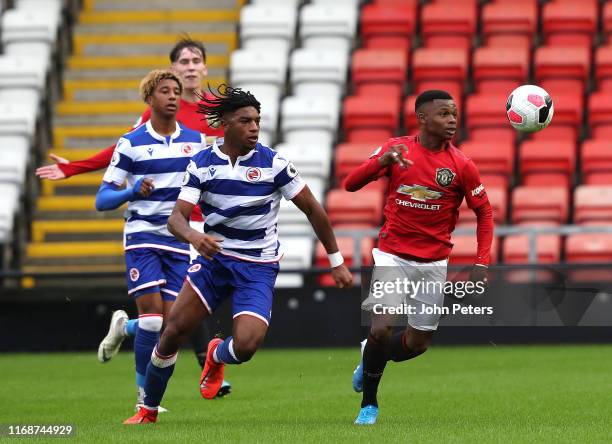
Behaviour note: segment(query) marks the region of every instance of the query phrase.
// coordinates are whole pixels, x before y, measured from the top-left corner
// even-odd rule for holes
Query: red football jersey
[[[449,256],[453,245],[450,240],[458,218],[460,206],[465,196],[469,208],[475,209],[489,202],[480,178],[479,173],[474,163],[458,149],[449,143],[445,149],[433,152],[420,145],[417,135],[390,139],[373,153],[364,166],[370,171],[374,168],[380,168],[375,177],[389,176],[387,199],[384,209],[385,222],[379,234],[379,248],[383,251],[400,256],[414,257],[429,261],[441,260]],[[398,144],[404,144],[409,151],[403,153],[404,158],[412,161],[413,165],[403,169],[397,164],[382,168],[377,165],[378,160],[390,147]],[[347,180],[347,189],[352,178],[350,174]]]

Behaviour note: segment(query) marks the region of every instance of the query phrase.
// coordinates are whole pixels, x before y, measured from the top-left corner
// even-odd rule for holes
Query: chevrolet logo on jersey
[[[425,201],[430,200],[440,199],[442,197],[443,193],[437,191],[431,190],[429,188],[419,185],[414,185],[410,186],[406,185],[400,185],[397,190],[398,193],[404,194],[410,196],[413,200],[425,202]]]

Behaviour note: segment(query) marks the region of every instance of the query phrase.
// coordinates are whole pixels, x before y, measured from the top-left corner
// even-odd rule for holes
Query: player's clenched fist
[[[206,260],[211,260],[213,255],[217,253],[221,250],[221,239],[216,239],[212,237],[205,234],[196,232],[189,238],[189,242]]]
[[[412,165],[413,163],[412,161],[404,158],[403,153],[408,153],[408,148],[403,144],[398,144],[390,147],[388,151],[378,158],[379,163],[384,167],[388,166],[394,163],[399,164],[401,168],[406,168]]]
[[[153,179],[149,178],[143,178],[137,182],[135,187],[136,189],[135,191],[140,195],[144,197],[146,197],[150,196],[154,189],[154,186]]]
[[[331,274],[338,288],[345,288],[353,286],[353,276],[345,265],[341,264],[342,265],[332,268]]]

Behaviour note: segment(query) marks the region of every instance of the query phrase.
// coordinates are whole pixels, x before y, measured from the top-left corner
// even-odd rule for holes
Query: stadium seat
[[[514,189],[512,193],[512,205],[511,222],[515,224],[518,223],[538,221],[539,222],[553,222],[559,224],[565,223],[568,218],[569,196],[567,187],[551,186],[519,186]]]
[[[591,185],[612,185],[612,143],[607,139],[589,139],[582,144],[581,151],[581,171],[584,184]]]
[[[597,3],[593,1],[582,1],[578,2],[572,1],[554,1],[544,4],[542,12],[542,31],[547,44],[554,46],[580,46],[588,48],[592,45],[594,35],[596,34],[598,20],[597,15]]]
[[[576,149],[575,142],[571,140],[533,140],[523,142],[519,149],[519,170],[523,185],[555,185],[568,186],[571,184],[576,162]]]
[[[510,141],[503,140],[491,142],[470,139],[461,144],[460,149],[476,164],[481,175],[498,175],[507,178],[513,174],[514,168],[515,149],[513,143]]]
[[[22,137],[26,139],[29,145],[33,139],[35,131],[35,120],[36,110],[30,103],[14,103],[0,102],[0,137],[5,136],[13,136]]]
[[[530,50],[532,46],[533,38],[525,35],[517,34],[519,35],[505,34],[492,34],[486,38],[485,43],[486,47],[513,48],[520,48]]]
[[[468,66],[468,58],[467,54],[464,50],[456,48],[445,49],[437,48],[419,48],[415,50],[413,58],[413,80],[415,84],[415,88],[419,90],[419,83],[426,81],[453,81],[463,85],[467,76]]]
[[[243,43],[242,48],[266,50],[274,53],[287,54],[294,45],[295,34],[297,19],[297,9],[295,5],[275,3],[276,4],[257,4],[245,5],[240,12],[240,37]]]
[[[506,94],[518,86],[525,83],[529,73],[529,50],[526,48],[520,48],[511,47],[507,48],[491,47],[481,47],[475,50],[472,67],[473,71],[473,77],[477,91],[481,92],[494,93],[498,92]]]
[[[612,4],[609,2],[605,2],[603,6],[603,10],[602,25],[603,31],[608,41],[610,41],[610,37],[612,33]]]
[[[595,54],[595,78],[599,90],[611,92],[612,90],[612,47],[611,43],[606,45],[603,45],[597,48]],[[606,8],[611,10],[612,8]]]
[[[230,64],[230,80],[232,85],[248,89],[253,85],[260,85],[260,91],[264,88],[272,94],[281,95],[284,89],[288,62],[287,56],[269,51],[258,49],[239,49],[232,52]]]
[[[554,109],[554,116],[551,126],[561,125],[570,126],[576,129],[577,131],[582,129],[583,116],[584,110],[584,96],[582,90],[582,86],[579,86],[572,81],[568,81],[565,87],[564,85],[565,81],[561,81],[549,80],[542,83],[542,87],[550,94],[553,101]]]
[[[361,35],[365,48],[375,49],[382,48],[395,48],[407,51],[410,49],[412,36],[415,32],[417,19],[416,14],[417,4],[417,0],[407,0],[409,1],[394,3],[383,3],[376,2],[363,6],[361,13]]]
[[[329,49],[334,48],[339,49],[347,53],[351,47],[356,33],[358,12],[354,7],[337,3],[333,5],[316,3],[304,5],[301,9],[300,14],[300,24],[299,33],[303,42],[303,46],[309,48]]]
[[[477,239],[476,235],[460,235],[454,234],[451,240],[453,247],[449,259],[449,265],[467,265],[465,266],[473,265],[475,261],[477,250]],[[497,236],[494,235],[490,255],[492,264],[498,263],[498,256],[499,252],[498,247],[499,242]]]
[[[541,46],[535,50],[535,61],[534,65],[535,71],[535,79],[538,84],[547,79],[570,79],[581,80],[583,87],[579,90],[582,90],[590,74],[590,48],[578,47]]]
[[[507,264],[525,264],[529,263],[529,249],[530,251],[529,238],[527,235],[517,234],[508,236],[504,239],[502,261]],[[559,263],[561,259],[561,236],[553,234],[541,234],[536,236],[536,243],[537,263],[545,264],[548,263]]]
[[[602,133],[612,134],[612,91],[597,91],[589,95],[588,102],[588,121],[592,137],[597,138],[601,137]]]
[[[517,1],[507,2],[494,1],[483,5],[481,22],[483,35],[488,46],[493,43],[492,37],[496,38],[500,36],[518,36],[527,41],[528,48],[535,33],[538,21],[537,1],[520,1],[520,8]]]
[[[309,236],[299,236],[293,237],[283,236],[284,233],[279,231],[282,240],[281,244],[283,249],[284,254],[282,259],[279,263],[280,271],[298,270],[302,271],[311,268],[314,245],[312,238]],[[279,273],[275,282],[275,288],[302,288],[304,285],[304,276],[300,273]]]
[[[287,143],[308,144],[312,146],[323,145],[331,147],[338,127],[338,121],[340,110],[338,101],[332,98],[328,99],[308,97],[291,96],[285,98],[282,103],[282,110],[281,129],[283,133],[283,140]]]
[[[612,185],[580,185],[575,189],[574,196],[574,223],[580,224],[589,222],[608,221],[612,220]]]
[[[578,233],[567,236],[565,244],[566,261],[570,263],[591,263],[603,262],[609,264],[612,260],[612,234],[608,233]]]
[[[38,114],[39,110],[39,103],[46,93],[44,90],[46,76],[44,63],[36,58],[26,56],[0,55],[0,102],[26,102],[32,105]]]
[[[46,73],[49,69],[51,56],[55,50],[57,35],[61,17],[51,9],[37,9],[29,8],[19,9],[15,8],[5,11],[0,18],[1,39],[5,55],[21,55],[26,54],[36,57],[44,63]]]
[[[349,237],[337,237],[338,246],[344,258],[344,262],[347,267],[351,267],[356,265],[355,260],[355,243],[353,239]],[[361,266],[373,266],[372,250],[374,247],[374,240],[370,238],[362,238],[360,244],[361,262]],[[329,269],[329,260],[326,251],[322,244],[318,241],[315,256],[315,263],[317,267]],[[331,287],[335,286],[334,280],[330,274],[322,274],[317,280],[318,284],[325,287]]]
[[[291,69],[290,71],[292,88],[295,95],[307,97],[310,96],[318,96],[337,97],[339,101],[345,89],[347,73],[348,56],[345,52],[336,50],[298,48],[292,52],[290,61]]]
[[[578,131],[577,127],[573,126],[569,126],[563,123],[558,123],[554,117],[553,120],[549,126],[543,131],[536,132],[531,135],[531,140],[549,140],[547,141],[556,140],[567,140],[576,141],[578,137]],[[556,108],[555,110],[555,116],[556,114]]]
[[[351,96],[344,99],[343,120],[343,128],[347,135],[348,142],[369,141],[380,142],[393,135],[399,126],[400,106],[400,98],[396,96]],[[369,134],[370,130],[378,130],[383,130],[377,133],[373,133]],[[380,135],[389,134],[389,136],[381,140]]]
[[[397,49],[357,49],[352,56],[352,83],[356,90],[357,95],[368,95],[361,87],[368,84],[375,84],[374,90],[381,84],[388,84],[395,85],[400,95],[407,77],[408,61],[408,53]]]
[[[326,202],[327,212],[332,224],[349,223],[359,223],[368,224],[373,227],[377,226],[381,223],[382,217],[383,201],[384,203],[383,194],[375,190],[371,190],[361,189],[358,195],[339,189],[335,189],[327,192]]]
[[[335,150],[334,162],[335,178],[337,186],[341,187],[346,176],[357,167],[368,160],[369,156],[374,152],[377,147],[375,143],[342,143],[337,146]]]
[[[486,190],[491,206],[493,210],[493,215],[495,224],[502,225],[506,223],[507,214],[506,210],[508,202],[508,195],[507,188],[495,187],[488,187]],[[458,223],[462,225],[467,224],[474,224],[477,220],[476,216],[473,210],[468,207],[467,203],[464,199],[460,207]]]
[[[301,145],[284,143],[276,146],[275,149],[280,155],[293,162],[302,177],[319,177],[326,180],[329,178],[332,158],[332,151],[331,146],[318,145],[316,146],[300,144]]]
[[[496,128],[494,127],[508,128],[509,125],[506,113],[506,108],[507,94],[493,93],[491,94],[483,93],[472,94],[467,97],[465,109],[466,129],[470,132],[475,129],[480,128]]]
[[[424,5],[421,12],[421,35],[424,42],[424,46],[431,48],[458,48],[467,49],[471,48],[472,43],[472,39],[476,31],[477,17],[477,8],[475,2],[432,2]]]

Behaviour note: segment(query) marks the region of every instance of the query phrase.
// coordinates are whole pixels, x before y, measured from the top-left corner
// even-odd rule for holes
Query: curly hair
[[[208,85],[208,90],[210,94],[202,95],[198,95],[201,101],[198,107],[197,113],[204,114],[210,125],[216,125],[220,124],[224,114],[229,112],[233,112],[241,108],[251,106],[255,108],[259,114],[261,110],[261,103],[248,91],[244,91],[240,88],[234,88],[224,84],[220,84],[215,93]]]
[[[170,70],[166,69],[156,69],[149,72],[140,82],[139,91],[141,99],[145,102],[152,94],[161,81],[168,79],[176,81],[179,87],[180,93],[182,93],[183,89],[182,82],[179,77]]]

